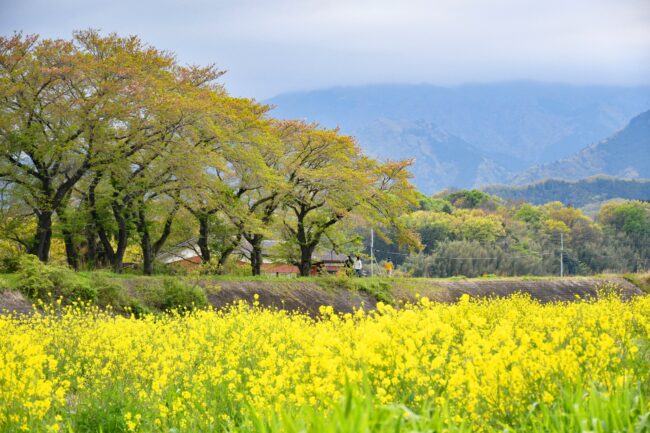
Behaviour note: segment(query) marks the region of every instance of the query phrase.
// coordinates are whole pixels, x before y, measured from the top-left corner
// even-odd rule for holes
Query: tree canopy
[[[221,268],[235,249],[248,256],[254,274],[260,273],[263,240],[273,236],[300,249],[298,264],[303,275],[309,274],[312,254],[334,226],[345,220],[395,228],[404,240],[410,239],[399,217],[414,200],[414,191],[408,181],[408,161],[380,162],[364,156],[352,138],[334,130],[298,121],[276,121],[268,115],[269,107],[249,99],[231,97],[218,81],[223,72],[212,66],[181,66],[172,54],[147,45],[135,36],[103,35],[93,30],[75,32],[71,40],[40,39],[32,35],[17,34],[0,39],[0,179],[2,190],[2,211],[7,215],[0,234],[3,240],[48,262],[53,241],[64,246],[68,264],[74,268],[108,266],[120,273],[131,249],[137,249],[145,273],[153,273],[156,256],[169,241],[196,239],[201,258]],[[251,248],[240,248],[245,241]]]

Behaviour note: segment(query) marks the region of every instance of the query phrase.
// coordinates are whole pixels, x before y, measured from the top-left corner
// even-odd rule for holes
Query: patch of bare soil
[[[10,290],[0,291],[0,314],[29,314],[34,312],[31,301],[18,291]]]
[[[271,281],[221,281],[214,285],[206,286],[199,282],[206,290],[209,303],[216,308],[222,308],[239,301],[254,302],[257,294],[257,301],[261,306],[292,311],[299,311],[317,317],[321,306],[332,306],[335,311],[346,313],[351,312],[362,307],[366,309],[375,309],[377,301],[374,297],[363,292],[352,291],[344,288],[325,289],[312,282],[298,280],[294,282],[284,282],[278,283]]]
[[[477,298],[498,297],[506,297],[517,293],[528,294],[532,298],[543,303],[562,301],[574,301],[578,299],[585,299],[596,298],[600,290],[615,286],[617,291],[623,299],[628,299],[633,296],[644,295],[643,291],[623,278],[614,277],[609,279],[589,278],[541,279],[522,280],[510,279],[492,279],[488,280],[474,279],[451,281],[430,281],[424,280],[417,285],[420,295],[439,302],[456,302],[464,293]],[[396,287],[398,294],[396,296],[404,300],[415,300],[415,295],[411,290],[407,291],[401,290],[398,283]]]
[[[644,295],[643,291],[623,278],[600,279],[596,278],[567,278],[563,279],[534,280],[498,279],[490,280],[474,279],[450,281],[438,280],[394,280],[392,290],[395,301],[412,302],[416,301],[418,296],[424,296],[434,301],[449,303],[455,303],[464,293],[477,298],[507,297],[517,293],[528,294],[532,298],[543,303],[595,298],[601,289],[616,284],[618,292],[623,299],[628,299],[634,296]],[[376,307],[377,299],[368,293],[343,288],[325,289],[312,282],[296,280],[291,282],[255,281],[220,281],[217,288],[207,288],[209,302],[216,308],[221,308],[241,300],[252,303],[256,293],[259,297],[258,302],[263,306],[294,311],[301,311],[316,316],[321,305],[331,305],[336,311],[346,313],[362,307],[369,311]]]

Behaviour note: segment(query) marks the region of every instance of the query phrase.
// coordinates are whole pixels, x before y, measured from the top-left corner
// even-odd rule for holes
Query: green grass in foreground
[[[533,405],[522,415],[511,417],[505,416],[499,426],[485,425],[455,416],[447,406],[426,405],[417,413],[403,405],[381,405],[369,394],[348,389],[344,398],[328,413],[307,407],[298,411],[274,412],[263,414],[250,410],[248,414],[253,424],[236,431],[251,433],[411,433],[429,432],[466,433],[476,431],[479,426],[486,432],[506,432],[585,433],[589,432],[600,433],[639,433],[650,432],[650,408],[647,394],[639,387],[625,387],[608,394],[594,388],[586,389],[577,387],[564,392],[558,401],[550,405],[541,402]]]

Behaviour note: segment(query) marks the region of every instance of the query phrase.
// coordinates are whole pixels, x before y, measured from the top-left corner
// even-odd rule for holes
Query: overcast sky
[[[650,82],[650,0],[276,0],[176,0],[0,0],[0,33],[7,35],[17,30],[49,37],[70,37],[73,30],[92,27],[103,31],[137,35],[150,44],[175,52],[182,63],[214,64],[229,71],[223,80],[233,94],[264,99],[282,92],[334,86],[376,83],[417,83],[450,84],[524,79],[585,84],[646,84]]]

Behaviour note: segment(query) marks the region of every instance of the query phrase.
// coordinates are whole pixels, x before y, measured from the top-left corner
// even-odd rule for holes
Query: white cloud
[[[338,0],[194,1],[118,0],[107,2],[33,0],[9,1],[1,0],[0,29],[3,34],[18,29],[50,36],[68,37],[73,29],[92,27],[138,35],[154,45],[175,51],[181,60],[196,63],[215,63],[229,70],[225,80],[234,93],[262,97],[289,90],[343,84],[360,84],[374,82],[429,82],[445,84],[472,81],[527,79],[581,83],[630,84],[649,81],[650,73],[650,3],[646,0],[431,0]]]

